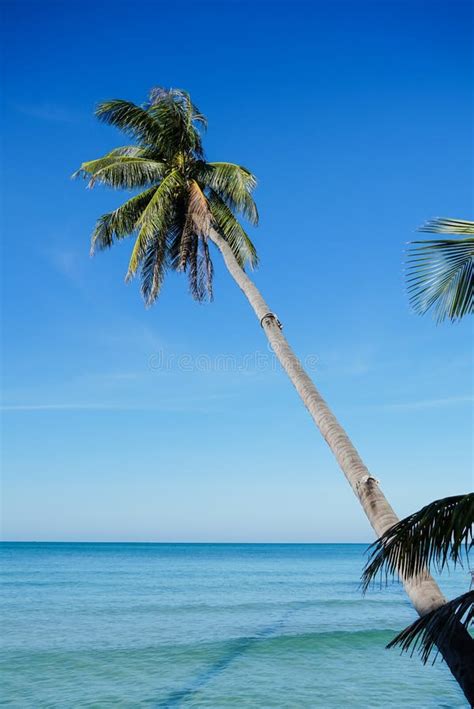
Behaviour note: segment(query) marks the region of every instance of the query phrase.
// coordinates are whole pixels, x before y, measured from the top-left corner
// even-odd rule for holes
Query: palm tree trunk
[[[231,275],[248,300],[263,328],[272,348],[331,450],[364,510],[378,538],[399,520],[381,490],[377,481],[369,472],[347,434],[337,420],[296,357],[282,332],[281,325],[270,309],[254,284],[240,267],[227,243],[216,231],[212,230],[209,237],[220,251]],[[460,623],[456,636],[449,645],[439,649],[454,676],[463,690],[471,706],[474,706],[474,640]],[[427,573],[412,579],[402,579],[406,591],[417,612],[422,616],[444,604],[446,600],[433,578]]]

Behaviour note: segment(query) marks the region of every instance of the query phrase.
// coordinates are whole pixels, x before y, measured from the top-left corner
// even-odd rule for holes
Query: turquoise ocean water
[[[0,546],[2,566],[2,609],[1,704],[14,707],[307,707],[376,707],[417,708],[466,706],[462,695],[443,664],[423,667],[419,660],[383,648],[395,632],[415,618],[399,584],[361,596],[358,585],[365,547],[361,545],[63,544],[4,544]],[[443,589],[450,595],[466,590],[466,574],[448,577]]]

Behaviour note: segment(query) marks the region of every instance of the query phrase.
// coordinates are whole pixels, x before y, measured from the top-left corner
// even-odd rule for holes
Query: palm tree
[[[432,308],[439,323],[447,318],[454,321],[474,312],[474,235],[462,238],[438,239],[411,242],[408,254],[407,286],[410,302],[415,312],[423,314]],[[429,222],[419,229],[423,232],[455,235],[464,234],[474,234],[474,222],[455,219],[436,219]]]
[[[464,495],[453,496],[434,501],[401,521],[385,532],[369,549],[369,559],[364,570],[362,581],[364,593],[379,575],[387,581],[389,577],[394,577],[400,569],[407,578],[421,574],[432,564],[440,573],[451,561],[454,566],[463,563],[463,557],[469,559],[469,554],[474,544],[474,492]],[[400,633],[388,644],[388,648],[399,646],[404,651],[419,649],[423,663],[426,663],[437,642],[449,643],[460,622],[467,630],[474,618],[474,600],[473,579],[469,591],[420,618]]]
[[[120,129],[134,140],[134,144],[113,150],[101,158],[83,163],[77,174],[89,178],[89,186],[100,183],[113,188],[141,190],[117,209],[100,217],[92,234],[92,252],[110,247],[115,241],[134,235],[135,239],[127,274],[129,280],[140,270],[142,292],[147,306],[156,300],[168,269],[187,273],[192,296],[198,300],[212,297],[212,266],[209,241],[220,251],[229,272],[249,302],[275,353],[317,426],[330,447],[377,535],[381,535],[398,520],[375,479],[369,472],[352,443],[292,351],[283,333],[281,324],[245,271],[257,264],[256,250],[238,220],[240,214],[254,224],[259,220],[252,194],[257,180],[245,167],[231,163],[205,161],[200,132],[206,124],[205,119],[185,91],[158,89],[151,91],[148,102],[141,106],[120,99],[100,103],[95,113],[99,119]],[[474,697],[474,680],[469,677],[469,663],[474,663],[474,643],[461,625],[456,643],[439,648],[466,695]],[[403,578],[407,593],[421,617],[447,601],[433,579],[424,574],[413,579]]]

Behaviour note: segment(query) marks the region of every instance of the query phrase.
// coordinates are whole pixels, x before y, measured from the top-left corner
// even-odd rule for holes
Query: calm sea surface
[[[393,708],[463,707],[467,705],[447,669],[440,662],[424,667],[420,661],[383,648],[396,632],[416,617],[398,584],[362,598],[358,586],[365,546],[351,545],[17,544],[0,544],[2,567],[2,705],[18,707],[249,707]],[[468,588],[466,574],[448,577],[443,589],[451,596]]]

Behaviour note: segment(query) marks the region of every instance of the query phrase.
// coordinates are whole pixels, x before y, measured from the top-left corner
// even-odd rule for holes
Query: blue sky
[[[98,124],[92,114],[97,101],[117,97],[142,102],[153,85],[185,87],[210,121],[206,142],[208,158],[240,162],[256,172],[261,225],[252,233],[262,261],[254,279],[279,316],[298,355],[309,360],[313,376],[400,516],[439,496],[464,492],[472,487],[472,355],[469,323],[438,326],[409,312],[403,286],[403,248],[419,224],[434,216],[472,218],[472,76],[469,2],[316,2],[308,3],[4,2],[3,215],[3,530],[6,539],[206,541],[367,541],[373,535],[345,480],[285,376],[271,362],[259,324],[215,254],[215,303],[201,306],[191,301],[184,278],[170,276],[158,305],[145,311],[136,285],[123,282],[131,242],[90,260],[87,246],[95,218],[122,202],[124,195],[100,189],[90,191],[68,178],[80,163],[124,142],[114,129]],[[233,356],[235,364],[222,371],[219,358]]]

